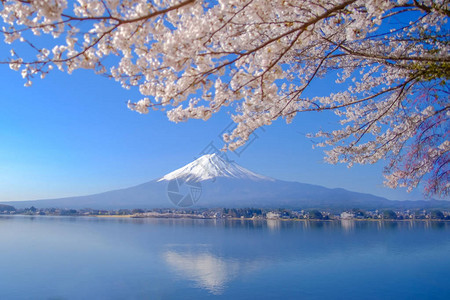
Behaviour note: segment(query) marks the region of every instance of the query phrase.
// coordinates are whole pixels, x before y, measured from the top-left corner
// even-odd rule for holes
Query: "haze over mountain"
[[[369,194],[353,192],[343,189],[332,189],[316,185],[278,180],[255,173],[233,162],[226,161],[217,154],[208,154],[162,177],[133,187],[91,195],[56,199],[9,202],[4,202],[19,208],[34,206],[40,208],[82,208],[105,209],[136,208],[162,208],[199,207],[210,208],[219,207],[316,208],[341,209],[362,208],[369,209],[411,207],[450,207],[450,201],[393,201]]]

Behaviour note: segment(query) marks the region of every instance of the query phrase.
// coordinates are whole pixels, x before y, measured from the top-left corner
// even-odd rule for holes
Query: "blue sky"
[[[30,200],[90,194],[139,184],[159,177],[194,160],[210,142],[217,146],[222,146],[219,135],[230,122],[229,116],[224,112],[214,116],[209,121],[194,120],[177,124],[168,121],[163,112],[153,111],[146,115],[141,115],[126,108],[127,99],[138,100],[140,96],[137,91],[123,89],[114,81],[94,74],[90,71],[77,71],[70,75],[56,71],[43,80],[36,79],[31,87],[26,88],[19,72],[14,72],[5,65],[0,65],[0,201]],[[239,156],[231,153],[228,157],[250,170],[279,179],[322,185],[328,187],[340,187],[355,191],[364,192],[399,200],[423,198],[419,190],[409,194],[402,189],[393,190],[383,187],[382,164],[358,166],[349,169],[344,165],[331,165],[324,163],[322,149],[312,149],[312,142],[303,135],[321,128],[330,128],[336,125],[337,119],[332,115],[325,113],[313,113],[300,116],[290,125],[281,120],[257,132],[258,136]],[[325,92],[334,86],[321,81],[312,92]]]

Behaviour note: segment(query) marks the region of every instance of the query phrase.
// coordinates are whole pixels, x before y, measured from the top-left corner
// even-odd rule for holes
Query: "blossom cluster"
[[[410,1],[406,0],[225,0],[211,1],[189,0],[81,0],[70,2],[63,0],[5,0],[0,5],[0,16],[3,20],[4,41],[13,46],[8,62],[12,70],[20,70],[28,86],[36,75],[43,77],[55,67],[69,73],[81,67],[109,75],[127,88],[137,86],[144,98],[128,102],[128,107],[140,113],[149,113],[149,108],[166,110],[170,121],[179,122],[194,118],[206,120],[225,107],[231,106],[231,118],[237,125],[231,134],[224,135],[225,149],[233,150],[245,144],[255,130],[283,117],[289,123],[302,112],[331,110],[340,117],[342,127],[329,132],[318,132],[315,136],[321,139],[317,146],[327,146],[327,160],[332,163],[373,163],[387,158],[386,182],[390,187],[405,186],[413,188],[425,179],[429,194],[448,195],[450,174],[448,133],[449,123],[448,84],[450,57],[449,28],[447,22],[450,15],[447,0]],[[308,91],[313,81],[334,78],[341,88],[329,95],[308,97]],[[16,43],[23,43],[36,52],[36,56],[22,55],[15,47]],[[54,39],[41,38],[48,34]],[[105,61],[113,55],[117,59]]]

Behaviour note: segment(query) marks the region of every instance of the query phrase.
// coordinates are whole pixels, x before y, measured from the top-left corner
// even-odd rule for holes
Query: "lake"
[[[283,221],[239,221],[172,219],[139,219],[117,218],[0,216],[0,299],[257,299],[450,299],[450,222],[367,222],[363,221],[323,222]]]

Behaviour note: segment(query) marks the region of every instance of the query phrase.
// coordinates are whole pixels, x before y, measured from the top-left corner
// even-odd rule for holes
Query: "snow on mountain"
[[[274,179],[253,172],[240,166],[233,162],[228,162],[215,153],[204,155],[183,167],[169,173],[158,180],[158,182],[163,181],[167,181],[175,179],[181,179],[187,181],[203,181],[222,177],[225,178],[248,179],[255,181],[259,181],[263,180],[274,181]]]
[[[34,206],[38,208],[61,208],[72,209],[91,208],[95,209],[148,208],[163,208],[174,207],[173,199],[169,195],[176,193],[182,196],[186,195],[184,190],[175,191],[170,189],[172,179],[177,179],[176,184],[184,185],[178,180],[201,182],[201,197],[194,203],[195,207],[212,208],[224,207],[231,208],[253,207],[262,208],[293,208],[300,209],[320,208],[346,210],[354,208],[368,209],[397,208],[401,209],[434,208],[445,208],[450,207],[450,201],[394,201],[368,194],[349,191],[342,189],[332,189],[316,185],[278,180],[257,174],[242,167],[232,162],[228,162],[215,153],[203,156],[181,168],[170,173],[157,180],[152,180],[132,187],[91,195],[52,199],[10,202],[2,202],[17,208],[22,208]]]

